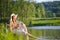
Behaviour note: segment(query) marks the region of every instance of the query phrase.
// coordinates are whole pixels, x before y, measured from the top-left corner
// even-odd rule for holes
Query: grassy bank
[[[49,25],[56,26],[60,26],[60,19],[58,20],[59,19],[54,20],[56,19],[51,19],[47,20],[33,20],[32,23],[34,25]]]

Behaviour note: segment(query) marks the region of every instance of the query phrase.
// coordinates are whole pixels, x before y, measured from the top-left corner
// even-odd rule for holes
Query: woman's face
[[[16,16],[13,16],[13,20],[16,20]]]

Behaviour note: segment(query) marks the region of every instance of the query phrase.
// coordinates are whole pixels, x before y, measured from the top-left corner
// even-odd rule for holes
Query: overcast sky
[[[33,1],[38,2],[36,3],[41,2],[51,2],[56,1],[60,1],[60,0],[30,0],[32,2]],[[14,0],[12,1],[16,1],[18,0]],[[25,1],[29,1],[29,0],[25,0]]]
[[[34,0],[37,2],[49,2],[56,1],[60,1],[60,0]]]

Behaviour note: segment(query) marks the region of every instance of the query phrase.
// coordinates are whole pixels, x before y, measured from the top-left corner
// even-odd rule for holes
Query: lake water
[[[28,29],[60,29],[60,26],[34,26],[32,27],[28,27]]]
[[[36,39],[30,38],[30,40],[60,40],[60,26],[34,26],[32,27],[28,27],[28,29],[29,33],[39,38]]]

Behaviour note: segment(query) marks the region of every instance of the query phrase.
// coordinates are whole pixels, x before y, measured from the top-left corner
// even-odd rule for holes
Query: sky
[[[38,2],[36,3],[41,2],[51,2],[56,1],[60,1],[60,0],[30,0],[32,2],[33,1]],[[18,0],[14,0],[12,1],[16,1]],[[25,0],[25,1],[29,1],[29,0]]]
[[[60,1],[60,0],[34,0],[37,2],[51,2],[56,1]]]

